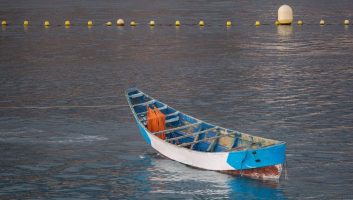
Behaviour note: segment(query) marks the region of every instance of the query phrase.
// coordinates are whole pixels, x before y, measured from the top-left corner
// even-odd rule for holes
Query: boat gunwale
[[[125,95],[128,101],[129,106],[133,114],[135,119],[140,126],[147,132],[149,137],[153,136],[156,139],[158,139],[168,145],[172,145],[172,146],[192,152],[207,154],[226,154],[234,152],[243,152],[261,149],[265,149],[272,148],[278,146],[284,145],[287,143],[286,142],[278,140],[270,139],[245,133],[228,128],[217,126],[213,124],[204,121],[191,116],[164,103],[163,103],[157,99],[153,98],[147,94],[136,88],[130,88],[125,91]],[[235,150],[218,152],[209,152],[197,151],[170,143],[162,139],[155,135],[146,128],[145,126],[139,119],[136,112],[135,113],[134,107],[131,102],[130,97],[127,93],[137,91],[142,93],[147,97],[154,101],[154,103],[157,102],[163,104],[168,107],[177,111],[181,114],[185,115],[199,122],[203,123],[207,125],[223,128],[225,130],[231,131],[237,133],[259,138],[267,140],[272,140],[278,143],[254,149],[247,148],[239,150]]]

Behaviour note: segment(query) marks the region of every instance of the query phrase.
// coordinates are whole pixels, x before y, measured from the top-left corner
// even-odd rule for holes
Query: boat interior
[[[166,130],[152,133],[152,134],[157,135],[163,133],[166,135],[165,141],[172,144],[182,147],[197,151],[208,152],[222,152],[239,151],[247,149],[256,149],[261,148],[279,143],[279,141],[259,137],[227,129],[210,124],[194,118],[180,112],[160,102],[137,90],[127,91],[127,96],[131,104],[132,109],[140,122],[147,128],[147,105],[157,107],[166,117]]]

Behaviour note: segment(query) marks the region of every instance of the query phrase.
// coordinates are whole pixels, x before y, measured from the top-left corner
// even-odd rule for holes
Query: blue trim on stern
[[[231,152],[228,154],[227,163],[237,170],[257,168],[262,167],[275,165],[284,163],[285,159],[285,153],[286,147],[285,143],[284,143],[273,146],[267,147],[260,149],[249,150],[243,151]]]

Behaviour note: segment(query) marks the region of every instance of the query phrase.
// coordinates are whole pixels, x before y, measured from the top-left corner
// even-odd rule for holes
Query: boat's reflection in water
[[[150,193],[167,194],[174,194],[178,197],[207,198],[220,198],[243,199],[285,199],[284,196],[279,188],[279,183],[274,181],[266,181],[254,180],[242,177],[237,177],[217,172],[198,169],[193,168],[174,161],[158,156],[151,158],[151,165],[147,168],[148,174],[147,178],[150,185]]]

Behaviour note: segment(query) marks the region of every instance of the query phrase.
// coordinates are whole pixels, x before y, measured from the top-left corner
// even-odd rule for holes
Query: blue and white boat
[[[171,159],[193,167],[209,170],[213,170],[260,179],[278,179],[281,175],[283,163],[285,162],[285,157],[286,143],[281,141],[273,140],[251,135],[237,131],[220,127],[195,118],[181,112],[151,97],[136,88],[131,88],[126,91],[126,97],[138,126],[139,130],[145,141],[161,154]],[[147,128],[147,105],[157,107],[166,117],[166,131],[150,132]],[[156,136],[162,133],[166,135],[165,139]]]

